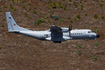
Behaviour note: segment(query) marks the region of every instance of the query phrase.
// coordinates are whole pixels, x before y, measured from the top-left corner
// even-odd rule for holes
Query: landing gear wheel
[[[59,41],[54,41],[52,42],[57,43]]]
[[[61,43],[61,41],[52,41],[55,43]]]
[[[61,41],[58,41],[58,43],[61,43]]]

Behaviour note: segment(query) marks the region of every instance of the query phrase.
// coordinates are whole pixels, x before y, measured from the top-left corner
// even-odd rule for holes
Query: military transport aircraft
[[[36,39],[45,40],[53,41],[55,43],[61,43],[63,41],[74,39],[91,39],[89,40],[94,39],[96,38],[101,36],[100,35],[93,32],[91,31],[93,30],[87,29],[82,29],[76,30],[78,29],[72,30],[72,26],[69,25],[69,28],[61,27],[61,28],[54,25],[51,26],[49,30],[43,31],[34,31],[23,28],[17,25],[17,24],[12,16],[10,12],[6,12],[6,16],[8,28],[8,32],[12,32],[20,34],[22,34],[36,38]]]

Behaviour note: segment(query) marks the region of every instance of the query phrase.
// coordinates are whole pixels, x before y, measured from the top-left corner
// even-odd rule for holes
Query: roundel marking
[[[15,27],[15,24],[14,25]]]

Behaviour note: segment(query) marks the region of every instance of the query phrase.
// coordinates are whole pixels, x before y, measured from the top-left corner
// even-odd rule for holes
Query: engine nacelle
[[[65,27],[61,28],[62,30],[62,32],[68,32],[69,30],[69,28],[63,28]]]

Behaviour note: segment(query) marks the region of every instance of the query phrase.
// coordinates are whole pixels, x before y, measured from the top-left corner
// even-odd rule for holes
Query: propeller
[[[72,24],[71,27],[69,23],[69,31],[73,30],[72,29]]]
[[[72,24],[71,27],[69,23],[69,36],[71,36],[71,32],[70,32],[72,29]]]

